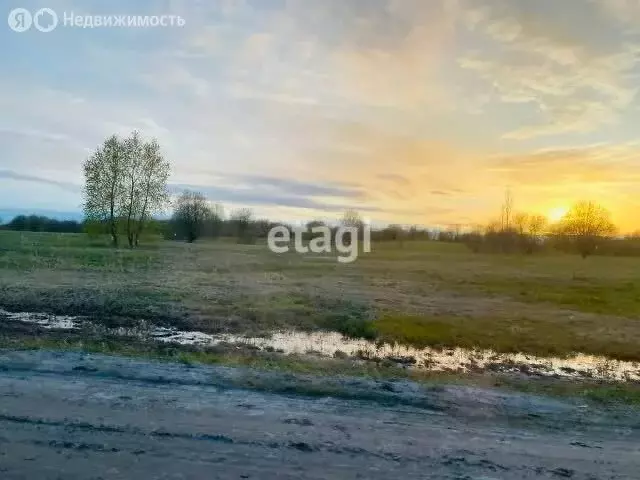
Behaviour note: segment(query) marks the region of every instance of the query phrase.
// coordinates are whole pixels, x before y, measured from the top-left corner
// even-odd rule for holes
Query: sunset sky
[[[356,208],[374,222],[439,226],[484,222],[497,215],[506,188],[512,191],[516,209],[556,216],[575,200],[596,200],[611,210],[622,231],[640,228],[640,126],[640,62],[640,0],[272,0],[134,1],[12,0],[1,2],[5,18],[12,8],[53,8],[61,20],[54,32],[12,32],[4,19],[0,31],[0,207],[79,211],[83,160],[107,135],[139,129],[143,135],[157,137],[173,167],[171,189],[195,188],[229,209],[248,205],[260,216],[289,220],[338,217],[345,208]],[[78,28],[61,25],[64,12],[80,15],[180,15],[187,22],[183,28]]]

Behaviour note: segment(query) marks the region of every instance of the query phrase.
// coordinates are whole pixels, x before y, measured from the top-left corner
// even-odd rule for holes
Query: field
[[[240,245],[227,241],[205,241],[193,244],[148,239],[142,247],[134,250],[109,248],[106,239],[92,239],[82,234],[25,233],[4,231],[0,233],[0,307],[10,311],[27,311],[86,316],[105,326],[135,326],[141,319],[159,325],[216,333],[267,334],[276,330],[335,330],[350,336],[420,346],[486,348],[501,352],[522,352],[543,355],[568,355],[575,352],[596,354],[623,360],[640,360],[640,258],[595,257],[584,260],[578,256],[551,254],[529,256],[474,254],[461,245],[435,242],[373,243],[373,251],[351,264],[339,264],[333,255],[272,254],[264,244]]]

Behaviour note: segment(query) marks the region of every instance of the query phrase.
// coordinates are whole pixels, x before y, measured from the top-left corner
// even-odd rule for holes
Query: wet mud
[[[640,468],[640,415],[634,408],[599,408],[574,402],[467,387],[424,386],[406,382],[383,382],[354,378],[336,378],[335,395],[311,396],[300,393],[308,378],[283,373],[260,373],[238,368],[180,365],[80,353],[37,351],[1,351],[0,356],[0,477],[4,479],[256,478],[326,478],[559,479],[634,479]],[[273,391],[250,389],[251,382],[261,375]]]

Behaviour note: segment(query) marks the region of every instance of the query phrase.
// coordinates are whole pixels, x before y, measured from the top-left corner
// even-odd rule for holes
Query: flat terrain
[[[111,249],[104,239],[83,235],[0,232],[0,308],[12,312],[39,312],[83,317],[82,329],[52,330],[0,314],[0,479],[254,478],[298,478],[589,479],[633,479],[640,470],[640,386],[635,382],[612,383],[594,379],[568,380],[502,371],[435,372],[353,357],[319,358],[309,353],[289,356],[230,344],[207,348],[155,343],[138,334],[149,324],[211,333],[266,334],[279,330],[336,331],[350,337],[414,346],[488,348],[500,352],[523,352],[546,356],[583,352],[625,360],[640,360],[640,259],[543,254],[534,256],[472,254],[463,245],[423,242],[373,244],[374,251],[351,264],[339,264],[334,256],[274,255],[263,244],[240,245],[224,240],[189,244],[147,239],[139,249]]]
[[[237,387],[243,382],[248,386],[256,374],[245,369],[162,364],[107,356],[42,352],[0,352],[0,476],[4,479],[78,479],[323,478],[555,479],[635,479],[640,468],[640,416],[637,410],[626,408],[609,409],[522,395],[459,387],[423,387],[407,382],[380,382],[346,377],[339,379],[341,389],[331,398],[280,394]],[[263,374],[268,385],[304,383],[310,380],[302,376]]]
[[[108,248],[105,239],[71,234],[0,232],[0,306],[11,311],[28,311],[83,315],[107,326],[134,326],[139,320],[207,332],[266,333],[279,329],[336,330],[348,335],[421,346],[454,346],[487,348],[504,352],[518,351],[543,355],[563,355],[578,351],[629,360],[640,360],[640,258],[594,257],[586,259],[566,254],[512,255],[473,254],[462,245],[433,242],[373,243],[373,252],[350,264],[339,264],[333,255],[272,254],[264,244],[238,245],[229,241],[203,241],[192,245],[176,242],[148,240],[137,250]]]

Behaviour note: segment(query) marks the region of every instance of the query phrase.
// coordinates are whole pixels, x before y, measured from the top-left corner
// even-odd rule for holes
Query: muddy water
[[[212,346],[223,343],[247,345],[263,350],[280,352],[286,354],[314,354],[327,357],[334,356],[354,357],[364,359],[383,359],[409,367],[437,371],[466,371],[483,370],[518,371],[531,375],[557,376],[578,378],[583,377],[609,380],[640,381],[640,363],[615,360],[604,357],[580,354],[565,358],[540,357],[518,353],[502,354],[487,350],[417,348],[400,345],[378,344],[365,340],[347,338],[336,332],[273,332],[269,337],[251,337],[228,334],[210,334],[194,331],[184,331],[151,325],[144,325],[135,329],[111,329],[108,333],[125,336],[136,335],[156,341],[186,345]],[[10,320],[36,324],[45,329],[77,329],[84,325],[80,317],[59,316],[28,312],[12,313],[0,309],[0,316]]]
[[[45,329],[76,329],[79,325],[79,320],[77,317],[69,316],[60,316],[37,313],[23,312],[9,312],[0,308],[0,318],[3,317],[10,320],[23,321],[21,322],[36,324]]]

